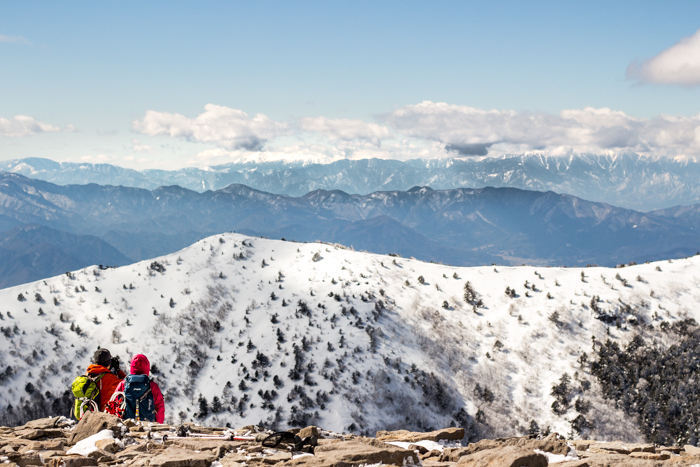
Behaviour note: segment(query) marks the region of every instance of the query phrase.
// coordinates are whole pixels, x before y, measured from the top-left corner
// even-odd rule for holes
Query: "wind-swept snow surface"
[[[595,345],[609,339],[625,344],[640,328],[653,332],[662,323],[697,316],[700,257],[619,268],[452,267],[409,259],[363,253],[328,244],[304,244],[225,234],[209,237],[175,254],[115,269],[93,267],[0,291],[0,386],[0,407],[16,406],[40,393],[61,394],[84,369],[99,344],[126,362],[137,352],[147,355],[166,400],[166,420],[205,420],[210,424],[263,424],[274,427],[315,424],[336,431],[368,432],[396,428],[427,430],[452,425],[466,426],[470,437],[526,433],[532,422],[568,434],[573,430],[569,422],[580,414],[573,406],[558,416],[552,410],[552,388],[567,373],[580,399],[592,405],[586,416],[594,425],[593,436],[635,440],[640,437],[633,421],[602,398],[598,383],[581,367]]]

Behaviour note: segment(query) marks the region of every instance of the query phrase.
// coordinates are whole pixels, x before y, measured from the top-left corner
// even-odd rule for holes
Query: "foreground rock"
[[[651,467],[700,465],[700,449],[694,446],[674,447],[579,440],[568,442],[555,433],[543,439],[524,437],[487,439],[463,447],[460,441],[465,433],[459,428],[449,428],[427,433],[401,431],[379,431],[375,439],[328,432],[313,426],[294,431],[300,438],[306,438],[316,444],[312,450],[308,446],[303,450],[314,452],[293,452],[290,444],[281,444],[274,449],[263,447],[261,442],[269,434],[251,425],[237,430],[187,424],[182,427],[120,420],[110,415],[90,412],[77,424],[62,417],[36,420],[19,427],[0,427],[0,464],[9,467],[40,466],[63,467],[111,466],[196,467],[266,467],[276,465],[283,467],[355,467],[377,464],[401,466],[450,467],[544,467],[551,464],[560,467]],[[190,434],[184,437],[177,437],[178,428]],[[76,454],[68,454],[80,449],[87,445],[88,449]],[[231,440],[234,435],[244,440]]]

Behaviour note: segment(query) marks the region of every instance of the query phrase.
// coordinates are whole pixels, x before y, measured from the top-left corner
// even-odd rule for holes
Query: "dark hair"
[[[110,352],[106,349],[98,349],[93,356],[93,363],[107,367],[110,365],[112,357]]]

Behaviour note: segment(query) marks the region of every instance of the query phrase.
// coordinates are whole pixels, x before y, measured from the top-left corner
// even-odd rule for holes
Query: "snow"
[[[288,427],[293,407],[307,416],[303,421],[337,432],[371,433],[377,429],[435,429],[451,425],[462,406],[473,417],[480,409],[494,428],[493,436],[524,434],[531,420],[567,435],[574,410],[560,417],[551,412],[551,388],[564,373],[593,382],[589,399],[615,423],[625,417],[601,398],[593,377],[585,374],[577,360],[585,352],[591,355],[592,340],[627,342],[636,331],[629,315],[620,330],[597,320],[589,305],[594,296],[600,297],[599,307],[611,312],[628,303],[639,317],[658,328],[659,323],[692,317],[699,320],[700,257],[619,268],[456,267],[354,251],[333,244],[283,242],[229,233],[208,237],[177,253],[115,269],[88,268],[41,281],[0,290],[0,373],[10,366],[14,372],[1,384],[0,407],[28,397],[25,387],[30,381],[39,391],[60,394],[87,366],[98,344],[122,358],[126,370],[131,356],[143,352],[160,371],[154,375],[166,398],[166,422],[195,421],[236,427],[262,423],[280,428]],[[437,401],[436,393],[424,393],[416,369],[442,382],[446,399]],[[300,375],[308,374],[308,383],[289,377],[295,362],[294,346],[302,347],[306,343]],[[485,306],[476,310],[464,300],[464,286],[468,280]],[[494,402],[481,401],[475,394],[476,383],[493,391]],[[198,418],[200,394],[211,410],[206,420]],[[259,352],[269,359],[269,366],[253,367]],[[224,409],[212,414],[213,397],[218,397]],[[149,268],[155,260],[166,268],[162,273]],[[515,289],[517,296],[510,299],[504,292],[507,286]],[[298,312],[300,299],[308,305],[308,314]],[[306,399],[293,391],[297,386],[306,392]],[[259,394],[274,390],[268,402]],[[275,387],[273,377],[278,376],[284,385]],[[524,288],[525,282],[536,285],[535,291]]]
[[[561,463],[561,462],[579,460],[576,451],[572,448],[566,455],[560,454],[556,454],[544,451],[537,449],[534,450],[536,453],[541,454],[547,457],[548,464]]]
[[[88,456],[92,452],[98,450],[96,443],[97,441],[105,439],[114,439],[112,430],[107,429],[99,432],[89,437],[82,440],[75,444],[72,448],[67,451],[67,454],[78,454],[84,456]]]

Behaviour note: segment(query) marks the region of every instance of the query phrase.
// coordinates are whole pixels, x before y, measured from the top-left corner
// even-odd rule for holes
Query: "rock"
[[[660,461],[644,459],[639,459],[622,454],[594,454],[584,459],[577,461],[570,461],[554,464],[557,467],[658,467],[666,464],[659,464]]]
[[[420,465],[420,460],[415,452],[407,450],[369,438],[359,438],[355,440],[329,444],[317,447],[314,456],[305,456],[290,460],[281,465],[292,467],[313,467],[317,466],[332,467],[351,467],[366,464],[374,464],[378,463],[401,466],[408,464]]]
[[[465,448],[446,448],[439,460],[443,462],[456,462],[462,457],[486,450],[494,449],[498,449],[509,446],[513,446],[525,450],[539,450],[556,454],[566,455],[569,451],[569,447],[565,441],[561,439],[557,433],[553,433],[541,440],[535,438],[525,437],[499,438],[491,440],[487,438],[476,443],[471,443]]]
[[[233,451],[246,445],[244,442],[220,440],[210,440],[199,438],[191,438],[189,439],[182,439],[172,440],[172,445],[182,448],[187,449],[203,451],[205,450],[214,452],[217,459],[223,456],[228,452]]]
[[[27,422],[24,426],[24,428],[29,429],[38,429],[36,430],[58,428],[70,425],[70,421],[68,421],[64,418],[58,417],[48,417]]]
[[[433,441],[446,440],[451,441],[455,441],[463,439],[465,435],[464,429],[460,428],[446,428],[430,432],[411,432],[406,430],[388,431],[378,431],[376,434],[376,439],[382,441],[397,441],[414,442],[426,440]]]
[[[436,460],[441,456],[442,452],[438,450],[433,450],[425,452],[419,455],[422,460],[433,458]]]
[[[629,454],[630,458],[640,459],[655,460],[666,460],[671,458],[670,453],[662,453],[640,452],[633,452]]]
[[[253,465],[260,465],[264,464],[267,465],[272,465],[280,463],[291,460],[292,456],[292,453],[283,452],[279,452],[273,454],[252,458],[248,460],[248,464]]]
[[[660,446],[656,447],[656,452],[667,451],[671,452],[675,454],[680,454],[683,450],[683,448],[679,446]]]
[[[684,452],[692,456],[699,457],[700,457],[700,447],[698,447],[690,445],[684,445],[683,448]]]
[[[574,440],[569,442],[571,442],[571,443],[577,451],[584,451],[588,450],[589,446],[596,443],[596,441],[592,440]]]
[[[418,451],[420,455],[421,454],[426,454],[429,450],[425,447],[421,445],[411,444],[406,448],[413,451]]]
[[[13,460],[19,467],[32,466],[42,466],[43,462],[41,458],[37,452],[25,454],[18,458]]]
[[[218,460],[223,466],[227,466],[246,465],[247,461],[248,461],[248,457],[245,453],[241,452],[232,452],[227,454],[223,457]]]
[[[40,451],[39,454],[44,463],[48,463],[52,458],[57,457],[66,456],[66,452],[64,451],[56,451],[50,450],[52,451]]]
[[[209,467],[216,457],[210,451],[202,452],[197,452],[174,447],[166,449],[154,457],[150,459],[149,465],[153,467]]]
[[[117,453],[122,449],[120,445],[116,440],[112,439],[101,439],[103,440],[98,440],[95,444],[98,449],[103,450],[111,454]]]
[[[63,440],[53,440],[49,441],[31,441],[19,448],[19,451],[23,453],[30,451],[60,451],[64,450],[64,444]]]
[[[23,429],[15,431],[15,435],[17,438],[24,439],[35,440],[41,438],[55,438],[64,437],[64,431],[61,429]]]
[[[524,449],[516,446],[508,446],[500,448],[480,451],[463,457],[459,459],[458,466],[471,467],[547,467],[548,463],[547,457],[528,449]]]
[[[78,423],[73,430],[72,436],[69,440],[69,444],[72,445],[105,429],[111,429],[114,433],[115,436],[121,436],[120,419],[113,415],[102,412],[87,412]]]
[[[48,463],[48,467],[82,467],[97,466],[98,464],[97,460],[88,457],[78,456],[68,456],[64,457],[60,457],[52,458],[50,462]]]
[[[556,466],[559,467],[590,467],[586,460],[581,459],[581,460],[570,461],[566,461],[561,463],[557,463]]]
[[[628,454],[634,452],[655,452],[654,444],[628,444],[617,441],[619,442],[596,443],[589,446],[588,450],[597,453],[613,453]]]
[[[318,438],[322,437],[320,436],[318,427],[314,426],[309,426],[304,428],[299,431],[298,436],[303,439],[307,437],[315,436]]]

